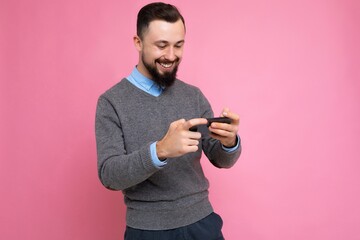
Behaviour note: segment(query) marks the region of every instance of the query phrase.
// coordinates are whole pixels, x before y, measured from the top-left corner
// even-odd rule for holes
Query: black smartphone
[[[231,123],[231,119],[226,117],[217,117],[213,118],[207,118],[208,124],[207,122],[207,126],[208,128],[211,124],[211,123],[215,122],[224,123],[230,124]],[[198,126],[194,126],[189,129],[190,131],[194,131],[194,132],[198,130]]]

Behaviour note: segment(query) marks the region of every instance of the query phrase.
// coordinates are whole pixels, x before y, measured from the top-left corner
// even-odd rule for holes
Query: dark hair
[[[185,22],[183,17],[180,13],[178,9],[174,6],[170,4],[166,4],[161,2],[154,2],[156,3],[151,3],[143,7],[139,12],[137,18],[137,35],[141,38],[139,39],[143,39],[143,35],[144,33],[148,28],[151,21],[158,20],[163,20],[172,23],[174,23],[181,19],[185,28]]]

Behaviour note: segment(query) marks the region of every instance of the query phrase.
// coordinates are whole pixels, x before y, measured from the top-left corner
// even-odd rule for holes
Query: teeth
[[[160,63],[161,65],[162,66],[166,68],[170,68],[171,67],[173,63]]]

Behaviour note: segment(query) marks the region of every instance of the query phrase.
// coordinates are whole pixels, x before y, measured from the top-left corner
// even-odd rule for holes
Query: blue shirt
[[[140,89],[156,97],[160,96],[162,93],[164,89],[160,86],[150,79],[141,74],[135,66],[133,70],[131,73],[127,78],[131,83]],[[156,167],[160,168],[167,164],[166,160],[164,161],[160,161],[157,155],[156,150],[156,143],[158,142],[153,142],[150,146],[151,157],[153,162]],[[231,152],[236,150],[239,146],[239,138],[237,135],[237,144],[234,148],[229,148],[222,146],[225,151]]]
[[[150,79],[149,79],[140,73],[136,67],[135,67],[131,73],[127,78],[131,83],[140,89],[156,97],[160,96],[163,91],[163,88]]]

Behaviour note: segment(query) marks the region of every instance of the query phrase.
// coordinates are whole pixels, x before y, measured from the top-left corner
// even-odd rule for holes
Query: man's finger
[[[191,119],[187,121],[183,124],[184,129],[188,130],[189,129],[194,126],[205,124],[207,124],[207,119],[203,118],[193,118],[195,119]]]

